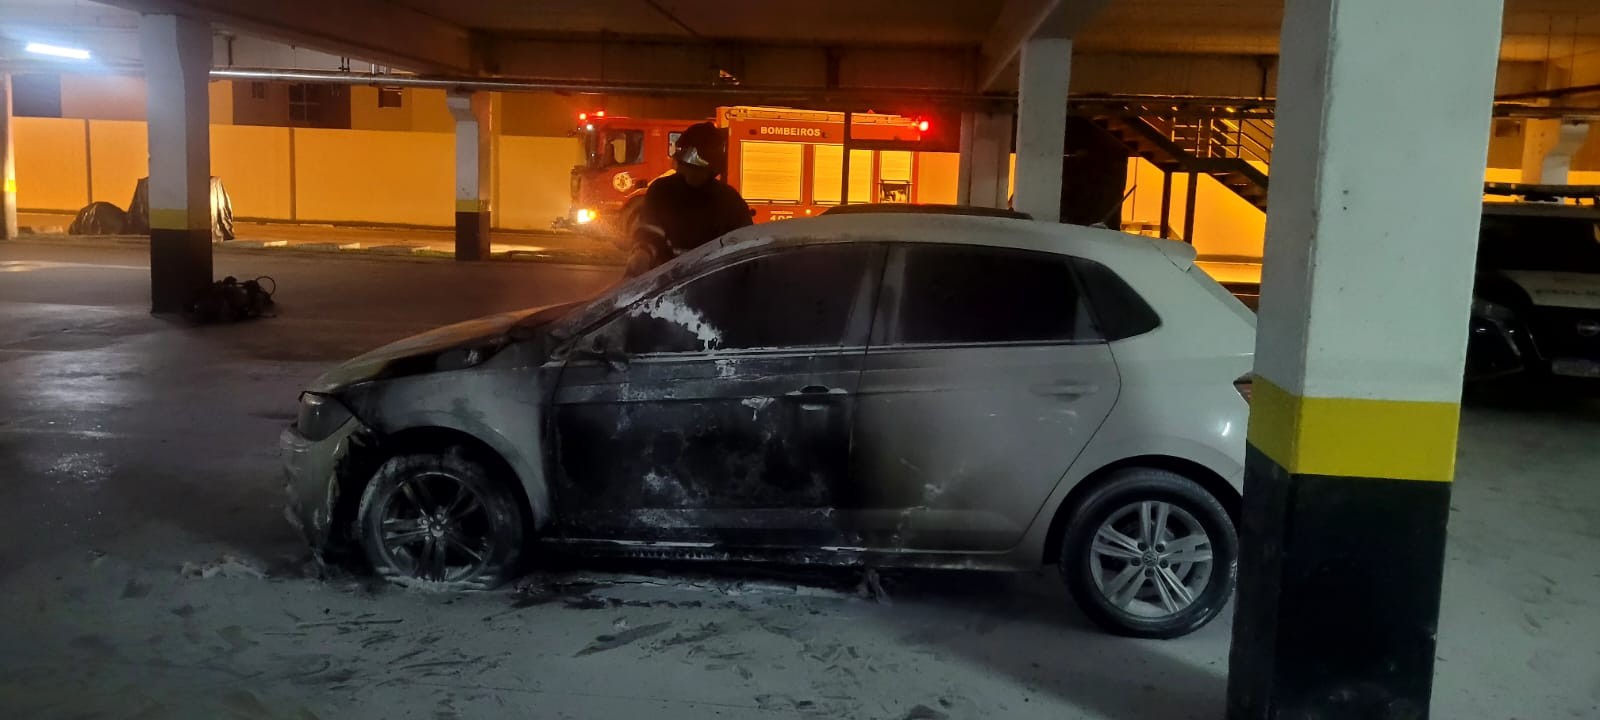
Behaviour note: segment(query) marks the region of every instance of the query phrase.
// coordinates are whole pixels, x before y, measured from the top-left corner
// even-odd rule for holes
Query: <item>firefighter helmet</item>
[[[725,142],[721,133],[712,123],[704,122],[691,125],[683,131],[677,141],[675,148],[674,159],[685,164],[701,167],[708,167],[720,172],[725,167],[726,155]]]

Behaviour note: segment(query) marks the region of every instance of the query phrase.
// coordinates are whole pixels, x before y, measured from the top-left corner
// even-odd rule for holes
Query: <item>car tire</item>
[[[497,476],[488,464],[459,446],[439,452],[395,455],[380,466],[363,492],[357,511],[357,524],[362,547],[373,572],[387,580],[408,584],[489,589],[512,579],[523,551],[524,525],[519,503],[506,478]]]
[[[1194,632],[1216,618],[1232,596],[1237,581],[1238,539],[1233,521],[1219,500],[1193,480],[1173,472],[1151,468],[1131,468],[1117,471],[1091,490],[1073,510],[1064,535],[1059,566],[1071,595],[1091,621],[1114,634],[1145,638],[1174,638]]]

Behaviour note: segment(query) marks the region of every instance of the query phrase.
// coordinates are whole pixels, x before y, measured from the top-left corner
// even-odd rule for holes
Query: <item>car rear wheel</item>
[[[1135,637],[1170,638],[1185,635],[1202,627],[1219,614],[1235,590],[1239,542],[1233,522],[1219,501],[1194,481],[1170,471],[1148,468],[1120,470],[1086,496],[1070,516],[1059,564],[1069,591],[1088,617],[1109,632]]]
[[[373,570],[380,576],[392,580],[483,588],[491,588],[511,579],[523,544],[523,523],[517,500],[507,484],[492,476],[488,466],[457,446],[442,452],[397,455],[383,464],[365,489],[358,508],[358,521],[363,548]]]

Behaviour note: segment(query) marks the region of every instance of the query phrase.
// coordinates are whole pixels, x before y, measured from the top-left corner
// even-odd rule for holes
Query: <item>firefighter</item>
[[[751,224],[752,211],[737,191],[717,177],[725,170],[726,153],[722,135],[710,122],[693,124],[681,134],[674,150],[675,172],[651,183],[631,234],[633,247],[624,275],[631,277],[641,274],[728,232]]]

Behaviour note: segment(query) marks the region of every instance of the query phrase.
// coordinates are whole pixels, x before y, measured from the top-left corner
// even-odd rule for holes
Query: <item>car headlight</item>
[[[352,416],[348,409],[334,397],[312,392],[302,392],[296,422],[296,428],[300,435],[311,441],[317,441],[327,438],[347,422]]]

